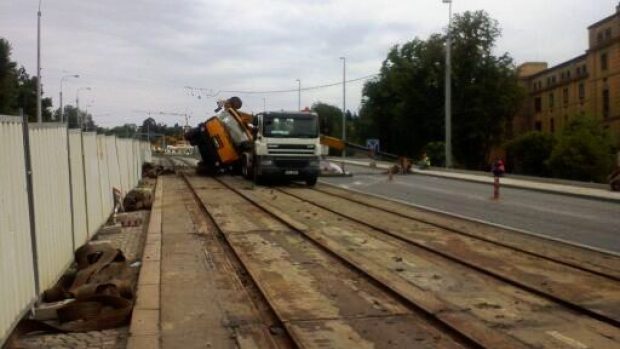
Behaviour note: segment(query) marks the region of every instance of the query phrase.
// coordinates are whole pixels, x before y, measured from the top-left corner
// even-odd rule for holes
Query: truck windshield
[[[318,120],[316,116],[312,114],[304,115],[281,114],[277,115],[263,115],[263,135],[267,137],[294,138],[313,138],[318,136]]]

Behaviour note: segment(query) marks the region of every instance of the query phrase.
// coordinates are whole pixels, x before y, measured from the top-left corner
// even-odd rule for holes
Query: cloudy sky
[[[347,56],[347,77],[352,79],[377,73],[390,47],[418,36],[423,38],[446,29],[449,8],[439,0],[306,0],[236,1],[214,0],[54,0],[42,0],[42,79],[45,96],[52,96],[56,109],[61,76],[68,73],[81,74],[80,79],[66,81],[63,88],[65,103],[74,103],[77,87],[91,86],[93,91],[80,92],[80,106],[90,105],[89,109],[98,124],[108,126],[129,122],[140,123],[146,116],[140,110],[160,111],[191,114],[190,124],[194,124],[210,115],[215,105],[215,97],[209,97],[209,90],[266,91],[296,89],[299,77],[302,87],[333,83],[342,80],[342,56]],[[483,9],[500,22],[504,34],[496,51],[510,52],[517,62],[544,61],[555,64],[583,53],[587,45],[587,26],[613,13],[618,2],[611,0],[454,0],[453,12]],[[12,58],[34,75],[36,71],[36,15],[38,0],[0,0],[0,36],[9,40],[13,48]],[[267,109],[297,109],[297,92],[287,93],[239,94],[247,111],[261,112],[265,102]],[[302,92],[302,107],[320,101],[340,106],[342,102],[342,86]],[[347,83],[347,109],[358,110],[360,102],[362,82]],[[158,121],[172,123],[184,121],[180,116],[157,116]],[[184,86],[204,88],[199,100],[197,91],[192,95]],[[217,97],[230,97],[226,92]]]

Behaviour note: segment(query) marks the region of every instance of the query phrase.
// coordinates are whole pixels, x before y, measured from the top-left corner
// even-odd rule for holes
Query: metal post
[[[86,220],[86,224],[87,236],[90,237],[90,228],[91,222],[89,222],[88,201],[87,187],[86,164],[86,160],[84,148],[84,135],[82,130],[80,130],[80,135],[82,166],[82,172],[84,183],[84,189],[85,187],[84,194],[85,206]],[[68,123],[67,126],[68,128]]]
[[[37,97],[36,101],[37,105],[37,122],[40,123],[42,122],[42,112],[41,97],[42,93],[41,82],[41,56],[40,52],[41,44],[41,0],[39,0],[39,6],[37,14]]]
[[[266,112],[266,99],[267,98],[263,97],[263,112]]]
[[[448,3],[449,9],[449,18],[447,35],[446,52],[445,87],[445,166],[450,169],[453,166],[452,159],[452,145],[451,108],[451,50],[452,42],[451,33],[452,11],[452,0],[443,0],[444,3]]]
[[[80,115],[79,102],[79,90],[81,89],[78,89],[76,93],[76,115],[77,121],[79,125],[79,128],[82,132],[83,130],[83,123],[82,119]]]
[[[301,83],[300,79],[297,79],[298,85],[298,111],[301,111]]]
[[[26,181],[26,186],[28,198],[28,204],[30,228],[31,247],[33,259],[33,268],[34,278],[35,294],[38,296],[40,292],[39,275],[38,253],[36,231],[34,201],[32,170],[32,165],[30,153],[28,118],[24,115],[23,110],[20,110],[20,114],[22,118],[22,124],[23,140]]]
[[[79,103],[79,94],[80,90],[86,90],[90,91],[92,89],[89,87],[81,87],[76,90],[76,117],[78,118],[78,122],[81,130],[83,131],[83,117],[80,116]]]
[[[346,57],[340,57],[341,60],[342,58],[343,64],[343,99],[342,104],[343,102],[342,114],[343,112],[342,121],[342,141],[346,143]],[[342,152],[342,157],[345,158],[346,152],[344,148]]]
[[[69,134],[69,128],[67,123],[66,128],[66,144],[68,165],[69,185],[69,198],[70,206],[71,224],[72,246],[73,250],[71,251],[76,251],[75,232],[75,214],[74,210],[73,189],[73,177],[71,165],[71,156]]]
[[[63,91],[62,93],[63,87],[63,83],[66,78],[71,77],[75,78],[79,78],[79,75],[75,74],[76,75],[66,75],[61,78],[60,85],[59,101],[60,105],[60,122],[63,123],[64,121],[64,114],[63,95]]]

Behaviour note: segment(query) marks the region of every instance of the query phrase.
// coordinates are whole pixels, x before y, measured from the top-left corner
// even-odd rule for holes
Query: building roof
[[[615,13],[603,19],[596,22],[588,27],[588,29],[591,29],[595,27],[599,26],[604,23],[611,20],[611,19],[615,18],[618,14],[618,12]]]
[[[569,60],[556,65],[541,71],[535,74],[528,76],[527,75],[527,79],[531,79],[536,78],[551,72],[551,71],[559,69],[572,64],[578,61],[587,59],[586,58],[586,54],[581,55],[573,58]]]

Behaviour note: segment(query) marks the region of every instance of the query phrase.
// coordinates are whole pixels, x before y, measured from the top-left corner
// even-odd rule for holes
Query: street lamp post
[[[71,78],[79,78],[79,74],[74,74],[72,75],[66,75],[62,76],[60,83],[59,103],[60,105],[60,122],[63,123],[64,121],[64,115],[63,96],[63,91],[62,93],[63,87],[63,83],[66,79]]]
[[[452,13],[452,0],[441,0],[449,6],[449,16],[447,36],[446,51],[445,84],[445,166],[450,169],[453,166],[452,159],[452,136],[451,113],[451,52],[452,40],[451,35]]]
[[[94,100],[90,102],[85,106],[85,113],[83,114],[88,115],[88,108],[92,106],[93,106]],[[85,128],[81,129],[84,131],[88,131],[86,126],[82,125]]]
[[[344,56],[339,58],[343,61],[343,97],[342,104],[343,102],[342,113],[343,113],[342,118],[342,141],[345,142],[346,140],[346,56],[345,58]],[[345,158],[345,150],[343,149],[342,153],[342,157]]]
[[[42,107],[41,96],[42,92],[41,83],[41,56],[40,52],[41,44],[41,0],[39,0],[39,5],[37,15],[37,94],[36,103],[37,122],[40,123],[42,122]]]
[[[300,79],[296,79],[296,80],[298,83],[298,111],[301,111],[301,83]]]
[[[79,106],[79,92],[82,90],[92,91],[91,87],[81,87],[76,90],[76,116],[78,119],[80,130],[83,130],[83,119],[80,115]]]
[[[266,112],[266,99],[267,98],[263,97],[263,112]]]

